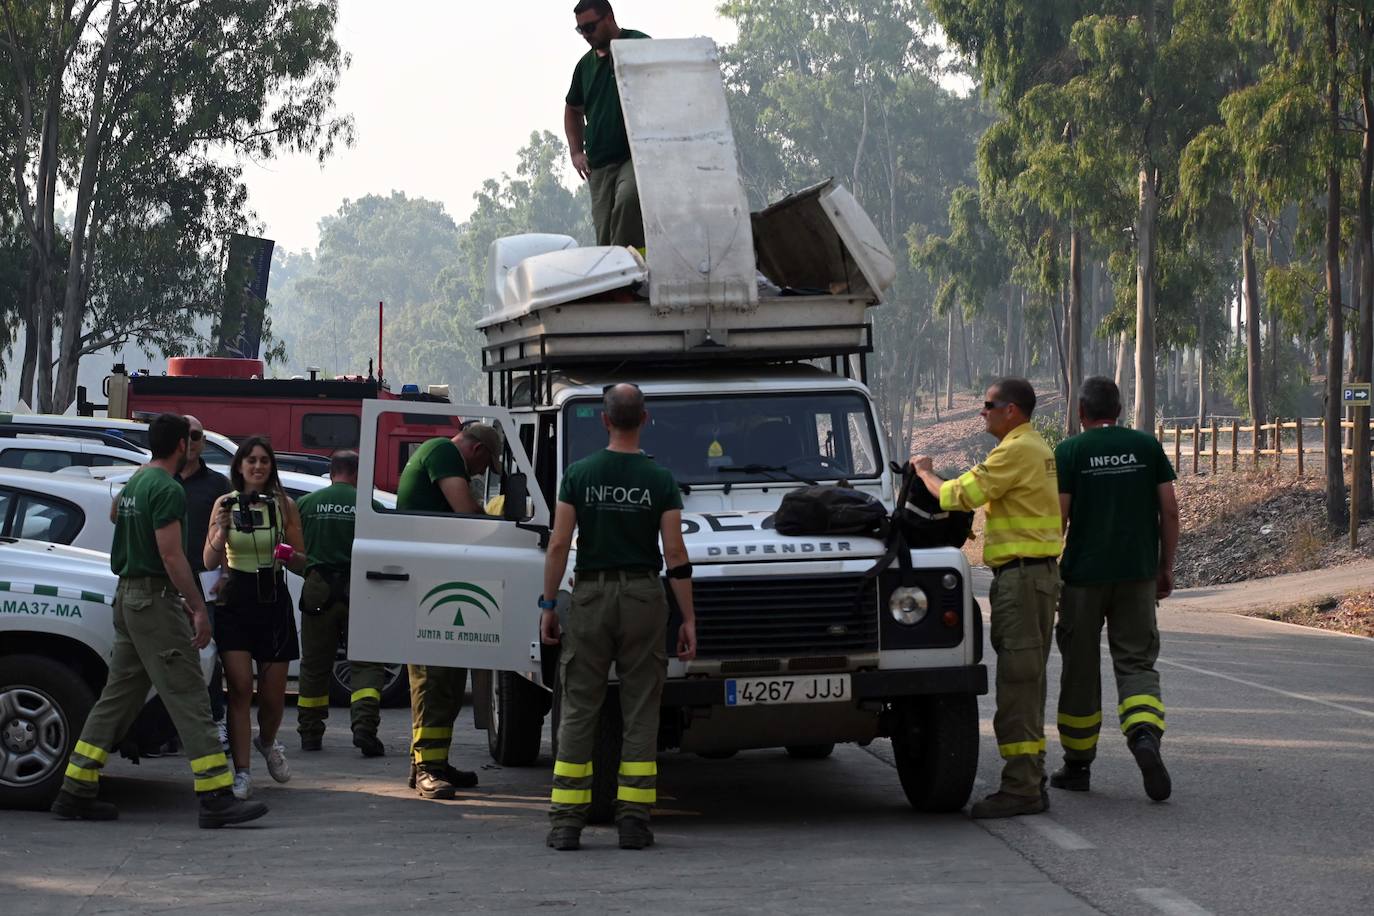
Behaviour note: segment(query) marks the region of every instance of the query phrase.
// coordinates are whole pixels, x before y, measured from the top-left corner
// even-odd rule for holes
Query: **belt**
[[[179,596],[169,577],[163,576],[123,576],[119,578],[119,587],[151,591],[160,591],[171,596]]]
[[[623,582],[628,579],[635,579],[644,578],[657,579],[659,575],[657,571],[641,569],[635,570],[597,570],[577,572],[574,577],[580,581],[584,580],[605,583],[609,581],[619,581]]]
[[[1057,565],[1057,558],[1052,557],[1030,558],[1022,558],[1018,557],[1007,561],[1007,562],[993,569],[994,576],[1000,575],[1003,572],[1014,567],[1022,568],[1037,565],[1043,565],[1053,568]]]

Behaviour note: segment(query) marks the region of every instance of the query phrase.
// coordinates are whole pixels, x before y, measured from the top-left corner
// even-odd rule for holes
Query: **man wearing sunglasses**
[[[185,415],[190,427],[186,464],[176,476],[185,493],[187,544],[205,544],[212,512],[217,500],[232,489],[229,480],[224,475],[208,467],[203,460],[205,445],[204,426],[195,416]],[[228,739],[226,726],[222,668],[217,656],[209,685],[211,714],[216,724],[221,744],[227,748]],[[201,587],[200,574],[206,570],[201,550],[188,551],[188,558],[197,586]],[[213,627],[214,604],[206,601]]]
[[[592,48],[577,63],[565,101],[564,128],[572,162],[577,174],[589,182],[593,218],[598,244],[644,248],[644,231],[633,164],[616,82],[610,46],[613,40],[649,38],[645,33],[619,28],[609,0],[582,0],[575,6],[576,30]]]
[[[1024,379],[1006,378],[988,388],[982,412],[987,431],[1000,441],[982,463],[953,480],[943,480],[934,473],[929,455],[912,458],[913,469],[944,509],[970,511],[986,505],[983,560],[995,572],[990,594],[991,642],[997,656],[995,734],[1004,764],[999,791],[972,805],[973,818],[992,818],[1044,812],[1049,804],[1044,786],[1046,666],[1061,583],[1057,561],[1062,549],[1060,507],[1054,454],[1029,422],[1037,400],[1032,386]]]

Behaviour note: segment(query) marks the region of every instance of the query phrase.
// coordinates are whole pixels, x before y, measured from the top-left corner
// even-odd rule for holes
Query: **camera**
[[[231,525],[237,531],[251,534],[256,527],[254,512],[251,507],[254,502],[262,501],[266,503],[269,519],[273,514],[274,505],[270,499],[265,499],[261,494],[254,492],[249,492],[229,497],[225,502],[225,506],[231,510]]]

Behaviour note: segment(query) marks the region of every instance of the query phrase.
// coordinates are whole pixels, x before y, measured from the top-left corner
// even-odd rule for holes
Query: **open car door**
[[[532,672],[540,666],[537,607],[551,513],[538,487],[525,489],[533,473],[510,414],[503,408],[478,405],[369,400],[363,402],[359,490],[351,581],[349,656],[358,660]],[[497,427],[505,438],[504,475],[492,472],[471,482],[480,506],[498,495],[507,496],[501,515],[441,513],[385,509],[368,497],[377,487],[373,484],[385,462],[377,447],[388,447],[386,438],[378,438],[379,420],[390,413],[413,418],[433,414],[432,423],[479,420]]]

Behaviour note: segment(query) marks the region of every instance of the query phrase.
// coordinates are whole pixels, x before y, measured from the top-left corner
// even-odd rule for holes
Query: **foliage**
[[[23,302],[26,342],[21,397],[29,398],[36,382],[39,407],[60,410],[72,400],[80,357],[126,341],[174,354],[196,345],[196,319],[213,313],[218,304],[216,244],[232,232],[250,228],[237,156],[271,158],[277,151],[314,152],[322,161],[339,142],[351,142],[351,120],[332,115],[333,92],[347,59],[335,40],[336,0],[217,0],[199,3],[153,0],[74,0],[59,5],[0,0],[0,71],[6,74],[0,101],[0,155],[8,165],[29,251]],[[54,209],[59,198],[74,206],[66,253],[62,252]],[[56,375],[46,358],[59,332]]]

